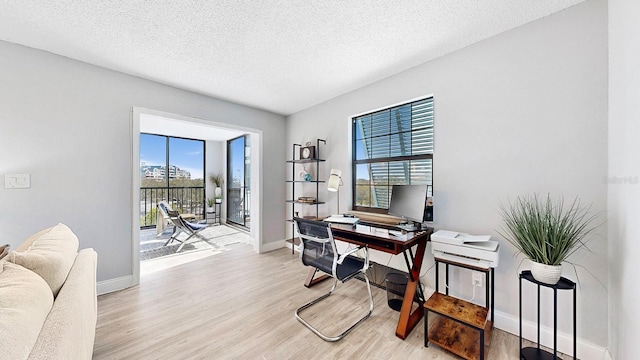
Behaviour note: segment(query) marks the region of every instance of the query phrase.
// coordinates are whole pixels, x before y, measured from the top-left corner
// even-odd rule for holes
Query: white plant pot
[[[548,265],[531,261],[531,272],[534,279],[542,283],[553,285],[557,284],[561,277],[562,273],[562,265]]]
[[[208,207],[207,210],[208,213],[214,213],[215,211],[213,207]]]

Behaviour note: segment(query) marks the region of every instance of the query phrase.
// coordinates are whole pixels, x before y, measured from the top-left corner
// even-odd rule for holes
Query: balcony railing
[[[171,188],[151,187],[140,187],[140,224],[141,228],[148,227],[156,225],[157,205],[160,201],[167,201],[171,206],[175,210],[182,214],[186,213],[195,215],[198,220],[202,221],[205,207],[205,191],[204,187],[175,187]]]

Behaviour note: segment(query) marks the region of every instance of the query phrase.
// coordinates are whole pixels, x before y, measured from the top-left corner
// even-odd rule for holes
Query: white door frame
[[[251,221],[250,235],[252,239],[252,247],[256,253],[262,253],[262,233],[261,208],[263,191],[262,186],[262,158],[263,136],[261,130],[243,127],[231,124],[217,122],[210,120],[199,119],[140,107],[133,106],[131,110],[130,123],[130,134],[132,174],[131,181],[131,207],[132,211],[131,222],[132,232],[131,236],[132,242],[132,287],[140,283],[140,222],[139,218],[140,204],[140,115],[147,114],[165,117],[180,121],[237,130],[251,135],[251,175],[250,185],[253,193],[251,199]]]

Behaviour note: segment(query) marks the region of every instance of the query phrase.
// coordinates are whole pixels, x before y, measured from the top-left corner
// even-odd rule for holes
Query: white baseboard
[[[578,338],[577,341],[577,358],[584,360],[606,360],[611,358],[606,348]],[[494,327],[498,328],[519,337],[519,319],[507,313],[495,311]],[[567,334],[562,332],[558,332],[557,341],[558,347],[558,351],[569,356],[573,356],[573,334]],[[535,342],[537,341],[537,323],[529,321],[523,320],[522,326],[523,338]],[[540,331],[541,345],[553,349],[553,329],[542,325]]]
[[[103,281],[97,283],[97,294],[101,295],[121,290],[125,289],[132,286],[133,280],[133,276],[131,275],[121,277],[107,280]]]
[[[284,240],[281,240],[277,241],[265,244],[262,244],[261,251],[261,253],[263,253],[279,249],[284,247],[288,247],[286,241]]]
[[[605,360],[612,360],[612,357],[608,349],[609,348],[605,349]]]

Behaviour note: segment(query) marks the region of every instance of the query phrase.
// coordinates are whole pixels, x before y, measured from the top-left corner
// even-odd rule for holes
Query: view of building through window
[[[205,202],[204,157],[205,149],[204,141],[141,133],[140,138],[140,196],[141,204],[140,208],[141,226],[155,225],[156,206],[159,201],[167,201],[174,209],[184,213],[190,213],[202,217]]]
[[[168,176],[170,186],[182,186],[186,185],[195,186],[200,186],[204,184],[204,142],[200,140],[187,139],[148,134],[140,134],[140,156],[141,186],[166,186],[167,176]]]

